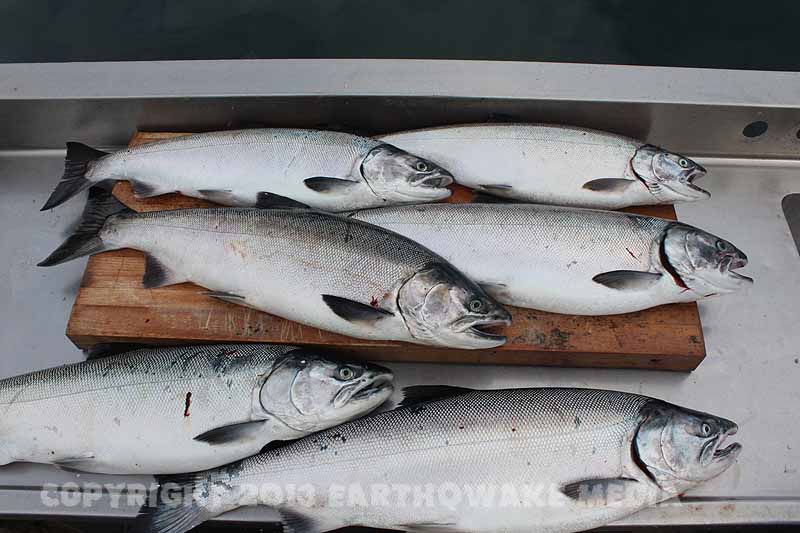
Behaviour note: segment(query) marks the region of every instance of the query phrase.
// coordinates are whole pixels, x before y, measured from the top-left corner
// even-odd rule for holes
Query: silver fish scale
[[[444,140],[468,140],[497,141],[502,144],[512,140],[521,141],[548,141],[566,144],[627,147],[635,143],[630,138],[623,136],[605,132],[577,127],[563,126],[549,126],[545,124],[532,125],[528,124],[494,124],[489,127],[485,124],[435,127],[429,129],[391,134],[384,137],[390,138],[394,135],[401,136],[405,134],[413,134],[423,140],[429,139]],[[486,132],[484,137],[478,136],[475,132]]]
[[[411,235],[417,231],[406,231],[400,227],[417,225],[430,228],[434,235],[437,231],[457,231],[468,237],[470,242],[480,242],[482,247],[495,247],[492,251],[482,250],[483,253],[507,255],[510,242],[517,249],[538,249],[547,248],[546,253],[538,254],[537,262],[561,264],[565,258],[576,259],[573,269],[584,270],[590,276],[600,272],[619,269],[646,270],[653,241],[672,221],[663,219],[609,211],[577,209],[553,206],[514,204],[464,204],[453,206],[442,204],[423,205],[359,211],[353,217],[391,229],[395,226],[400,233]]]
[[[257,129],[211,132],[184,136],[143,144],[122,152],[120,154],[145,154],[208,148],[233,147],[244,147],[250,145],[275,147],[279,150],[296,152],[298,145],[308,146],[335,147],[350,156],[343,159],[350,160],[357,154],[362,154],[383,143],[371,139],[340,132],[277,128],[279,129]],[[320,152],[321,156],[326,152]]]
[[[368,303],[378,293],[390,290],[425,266],[443,262],[441,258],[413,241],[389,231],[347,218],[316,211],[285,209],[211,208],[142,213],[115,217],[112,225],[118,227],[129,224],[137,227],[163,227],[171,230],[184,229],[218,235],[220,240],[235,240],[242,236],[247,237],[246,244],[261,261],[275,261],[287,266],[283,273],[287,280],[292,276],[307,284],[319,283],[321,287],[333,294]],[[326,271],[324,279],[320,278],[318,271]]]
[[[167,186],[189,188],[217,187],[224,183],[235,192],[242,187],[241,177],[265,176],[262,186],[264,190],[275,190],[275,181],[297,173],[304,178],[319,175],[353,179],[354,164],[382,142],[338,132],[302,130],[263,129],[256,130],[225,131],[191,135],[140,145],[114,154],[100,161],[101,173],[132,178],[143,178],[158,187]],[[209,178],[224,171],[227,167],[235,178],[233,184]],[[150,175],[158,179],[147,180]]]
[[[252,344],[254,345],[223,345],[176,347],[157,349],[143,349],[106,358],[101,358],[48,369],[10,378],[0,381],[0,406],[19,405],[40,400],[106,390],[116,390],[118,394],[125,389],[137,400],[152,402],[153,398],[148,396],[150,390],[136,386],[185,381],[195,383],[211,392],[213,382],[224,383],[228,378],[240,373],[256,375],[260,371],[270,368],[275,359],[293,349],[293,347]],[[220,391],[226,398],[231,396],[246,399],[252,394],[253,380],[233,379],[230,387],[223,385]],[[137,397],[144,392],[146,397]]]
[[[602,390],[545,388],[475,391],[440,401],[403,408],[356,420],[305,438],[293,444],[244,460],[236,470],[243,481],[263,476],[265,481],[281,482],[285,475],[322,468],[331,476],[356,476],[397,455],[397,462],[383,464],[388,477],[407,478],[404,469],[418,465],[420,480],[442,458],[454,466],[469,464],[472,470],[470,479],[498,482],[498,476],[514,476],[513,472],[506,473],[506,466],[533,451],[537,457],[527,460],[544,461],[539,467],[559,467],[545,459],[572,447],[576,458],[588,453],[587,442],[595,448],[590,455],[599,454],[619,445],[620,438],[636,420],[641,408],[653,399],[638,395]],[[418,456],[419,462],[406,464],[401,457]],[[488,468],[480,469],[473,463],[478,457]],[[228,479],[228,473],[223,473],[215,479]],[[434,482],[445,480],[429,479]]]

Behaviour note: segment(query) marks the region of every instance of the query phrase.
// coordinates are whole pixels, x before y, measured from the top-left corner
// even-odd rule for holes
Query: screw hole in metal
[[[762,135],[767,131],[768,127],[768,123],[765,121],[755,121],[745,126],[742,133],[745,137],[752,138],[758,137]]]

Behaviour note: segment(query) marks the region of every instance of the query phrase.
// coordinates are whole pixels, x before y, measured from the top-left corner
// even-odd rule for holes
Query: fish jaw
[[[440,171],[432,173],[409,185],[397,189],[388,194],[390,200],[400,204],[404,204],[424,202],[433,202],[445,200],[452,195],[452,190],[449,188],[454,182],[453,176],[442,168]]]
[[[698,165],[696,169],[684,180],[663,183],[664,187],[678,197],[677,199],[684,201],[693,201],[709,199],[711,197],[711,193],[695,184],[694,182],[705,175],[706,171],[704,167]]]
[[[506,335],[496,334],[483,329],[511,325],[511,316],[504,309],[502,314],[497,312],[497,316],[483,317],[466,317],[459,320],[453,325],[452,332],[441,345],[450,347],[466,349],[484,349],[495,348],[504,345],[507,341]]]
[[[741,444],[737,442],[732,443],[724,447],[723,446],[727,439],[738,432],[738,425],[731,423],[730,427],[720,434],[718,438],[708,442],[702,453],[702,461],[705,465],[709,476],[705,479],[710,479],[719,475],[728,469],[737,459],[743,448]]]
[[[368,379],[364,379],[350,387],[343,388],[337,395],[333,401],[334,407],[339,408],[348,403],[359,404],[374,404],[373,409],[377,407],[391,396],[394,391],[393,378],[391,373],[387,372]]]

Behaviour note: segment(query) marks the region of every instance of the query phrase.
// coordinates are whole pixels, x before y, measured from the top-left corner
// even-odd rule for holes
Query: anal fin
[[[309,209],[310,206],[287,197],[267,192],[259,192],[257,195],[256,207],[264,209],[275,208]]]
[[[247,302],[244,296],[222,291],[208,291],[203,293],[203,295],[233,304],[251,307]]]
[[[150,253],[145,255],[145,271],[142,280],[143,287],[148,289],[161,287],[174,284],[182,283],[187,281],[186,277],[172,270]]]
[[[194,441],[204,442],[213,445],[221,445],[231,443],[238,443],[259,438],[263,438],[262,431],[265,420],[257,420],[224,426],[207,431],[194,437]]]
[[[283,533],[319,533],[333,529],[336,529],[337,526],[329,526],[326,524],[321,524],[313,518],[301,514],[293,510],[285,507],[278,509],[281,518],[281,522]]]
[[[196,190],[204,199],[224,205],[238,205],[232,190],[228,189],[221,190],[207,189]]]

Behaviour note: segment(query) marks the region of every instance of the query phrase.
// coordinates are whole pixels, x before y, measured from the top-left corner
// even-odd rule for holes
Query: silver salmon
[[[726,439],[738,431],[735,422],[640,395],[600,390],[548,388],[479,391],[436,387],[411,387],[401,408],[350,422],[219,469],[160,479],[162,490],[154,505],[143,507],[138,526],[140,531],[181,533],[209,519],[243,505],[260,504],[275,507],[288,531],[323,532],[347,526],[358,526],[411,531],[463,531],[467,532],[522,531],[572,532],[599,527],[689,489],[726,471],[735,461],[742,447],[737,443],[724,446]]]
[[[391,230],[414,240],[439,254],[477,282],[501,303],[559,313],[583,315],[601,315],[631,312],[663,304],[695,301],[749,287],[754,280],[735,271],[747,264],[747,256],[730,242],[687,224],[658,218],[618,212],[528,204],[440,204],[366,210],[350,213],[351,217]]]
[[[107,192],[93,187],[83,220],[75,234],[39,265],[49,266],[84,255],[122,248],[139,249],[147,254],[143,286],[156,287],[190,281],[209,289],[212,297],[258,309],[304,324],[358,338],[401,341],[469,349],[489,348],[504,344],[506,337],[481,330],[485,326],[507,325],[512,317],[498,302],[442,258],[417,243],[392,232],[367,223],[315,210],[238,208],[194,209],[141,213],[127,209]]]
[[[130,181],[137,196],[144,198],[174,192],[233,206],[269,206],[274,196],[290,198],[321,209],[332,211],[406,203],[431,202],[449,197],[452,175],[438,165],[380,141],[339,132],[296,129],[272,128],[195,134],[152,142],[109,154],[78,143],[68,143],[63,178],[42,209],[51,209],[92,185],[123,180]]]
[[[627,137],[584,128],[557,125],[521,124],[473,124],[446,126],[389,134],[379,139],[448,167],[457,183],[501,197],[537,203],[612,209],[636,205],[660,204],[691,201],[708,198],[710,194],[696,185],[695,181],[707,172],[702,166],[686,157]]]
[[[218,466],[255,454],[271,441],[295,439],[368,413],[386,400],[393,391],[391,371],[376,365],[333,360],[314,350],[277,345],[242,344],[141,349],[0,380],[0,465],[19,461],[52,464],[69,469],[92,472],[122,474],[174,473]]]

